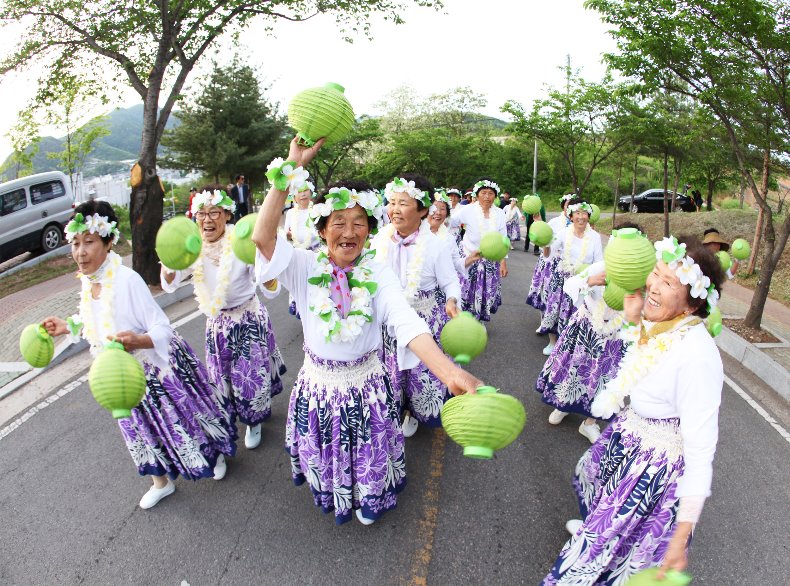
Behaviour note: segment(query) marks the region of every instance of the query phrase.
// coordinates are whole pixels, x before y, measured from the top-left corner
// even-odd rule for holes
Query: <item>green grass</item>
[[[675,235],[694,234],[701,238],[705,229],[713,227],[717,228],[724,239],[730,242],[737,238],[745,238],[751,245],[756,229],[757,212],[751,210],[735,209],[693,213],[677,212],[670,215],[670,232]],[[773,275],[769,291],[770,297],[790,307],[790,247],[786,247]],[[616,220],[618,224],[627,221],[637,223],[652,241],[663,238],[663,214],[633,214],[617,213]],[[736,277],[736,282],[750,289],[755,290],[759,276],[759,256],[757,270],[752,276],[745,276],[744,270],[740,270]],[[611,218],[604,218],[594,227],[598,232],[611,235],[612,223]],[[745,270],[748,260],[741,263],[741,268]]]

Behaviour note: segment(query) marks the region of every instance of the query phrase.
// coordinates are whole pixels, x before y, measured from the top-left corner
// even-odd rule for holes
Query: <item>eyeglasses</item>
[[[196,212],[194,217],[198,220],[204,220],[208,216],[212,220],[216,220],[220,218],[224,211],[225,210],[215,209],[208,212],[208,213],[202,210]]]

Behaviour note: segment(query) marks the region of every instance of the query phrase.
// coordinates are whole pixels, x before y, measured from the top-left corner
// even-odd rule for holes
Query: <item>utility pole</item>
[[[538,160],[538,142],[535,138],[534,146],[533,169],[532,194],[537,194],[537,182]]]

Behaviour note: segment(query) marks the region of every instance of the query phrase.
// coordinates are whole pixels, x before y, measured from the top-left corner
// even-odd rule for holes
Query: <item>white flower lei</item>
[[[573,212],[582,211],[587,212],[591,216],[593,212],[592,208],[589,204],[585,202],[580,202],[582,203],[572,204],[567,206],[566,210],[566,214],[569,218]]]
[[[118,269],[122,263],[121,257],[117,253],[110,251],[107,256],[106,265],[100,268],[101,276],[96,280],[91,280],[90,276],[80,275],[81,287],[79,314],[82,324],[82,336],[89,342],[91,351],[94,356],[103,348],[106,341],[102,336],[112,335],[116,333],[115,328],[114,309],[114,290]],[[92,285],[97,281],[101,286],[100,296],[101,312],[98,317],[99,329],[95,326],[97,321],[93,313]]]
[[[676,342],[680,341],[691,328],[700,322],[699,318],[688,316],[671,330],[649,338],[645,343],[633,343],[627,350],[622,360],[616,377],[608,382],[604,388],[596,396],[591,406],[591,414],[598,418],[608,419],[623,408],[625,399],[637,385],[659,365],[663,356],[668,353]]]
[[[333,343],[342,342],[351,342],[362,333],[362,327],[373,320],[372,301],[378,285],[370,278],[373,272],[371,265],[376,252],[369,250],[364,250],[357,263],[347,277],[352,298],[350,309],[347,317],[341,318],[339,312],[331,298],[330,289],[332,266],[326,253],[322,251],[317,256],[317,273],[307,281],[311,287],[309,309],[320,318],[319,330],[327,342]]]
[[[217,316],[224,306],[229,285],[234,259],[228,230],[226,229],[223,239],[220,255],[220,261],[216,284],[213,296],[206,286],[204,272],[204,262],[211,262],[202,251],[194,266],[193,273],[194,293],[199,305],[198,309],[205,315],[211,317]]]
[[[392,182],[386,184],[384,194],[388,202],[391,201],[393,195],[397,193],[403,193],[416,200],[422,202],[424,207],[428,208],[431,204],[430,196],[427,193],[416,187],[414,181],[408,181],[402,178],[394,178]]]
[[[297,208],[299,207],[292,208],[293,215],[297,216],[302,212],[307,212],[307,217],[304,224],[308,233],[307,239],[302,240],[298,238],[294,229],[291,230],[291,242],[295,248],[304,249],[309,249],[314,240],[318,240],[317,232],[314,225],[310,220],[311,209],[313,205],[311,202],[308,207],[304,210]]]
[[[481,239],[488,232],[497,230],[496,223],[497,225],[496,216],[494,210],[499,209],[492,206],[489,209],[489,216],[487,219],[483,210],[479,203],[473,204],[477,207],[478,219],[478,226],[479,234]]]
[[[435,234],[437,237],[444,241],[450,233],[449,229],[448,228],[445,223],[442,223]]]
[[[579,264],[582,264],[588,250],[590,241],[589,234],[591,226],[587,225],[582,236],[582,247],[579,256],[578,262],[573,262],[570,258],[571,245],[575,236],[574,232],[571,226],[566,227],[566,232],[562,255],[558,268],[574,275]]]
[[[406,274],[407,283],[404,289],[404,295],[410,304],[415,300],[418,292],[421,279],[422,271],[425,260],[424,250],[429,239],[430,229],[426,222],[422,222],[420,226],[418,235],[415,244],[415,248],[412,258],[407,267]],[[382,243],[381,248],[376,249],[379,258],[379,262],[386,264],[390,248],[393,243],[392,238],[395,232],[395,226],[391,224],[383,229],[380,242]]]

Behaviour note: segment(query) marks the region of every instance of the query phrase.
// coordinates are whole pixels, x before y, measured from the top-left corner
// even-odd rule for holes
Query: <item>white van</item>
[[[28,176],[8,182],[0,184],[0,262],[27,251],[37,250],[50,251],[62,245],[65,226],[73,212],[74,202],[68,177],[63,172],[53,171]]]

